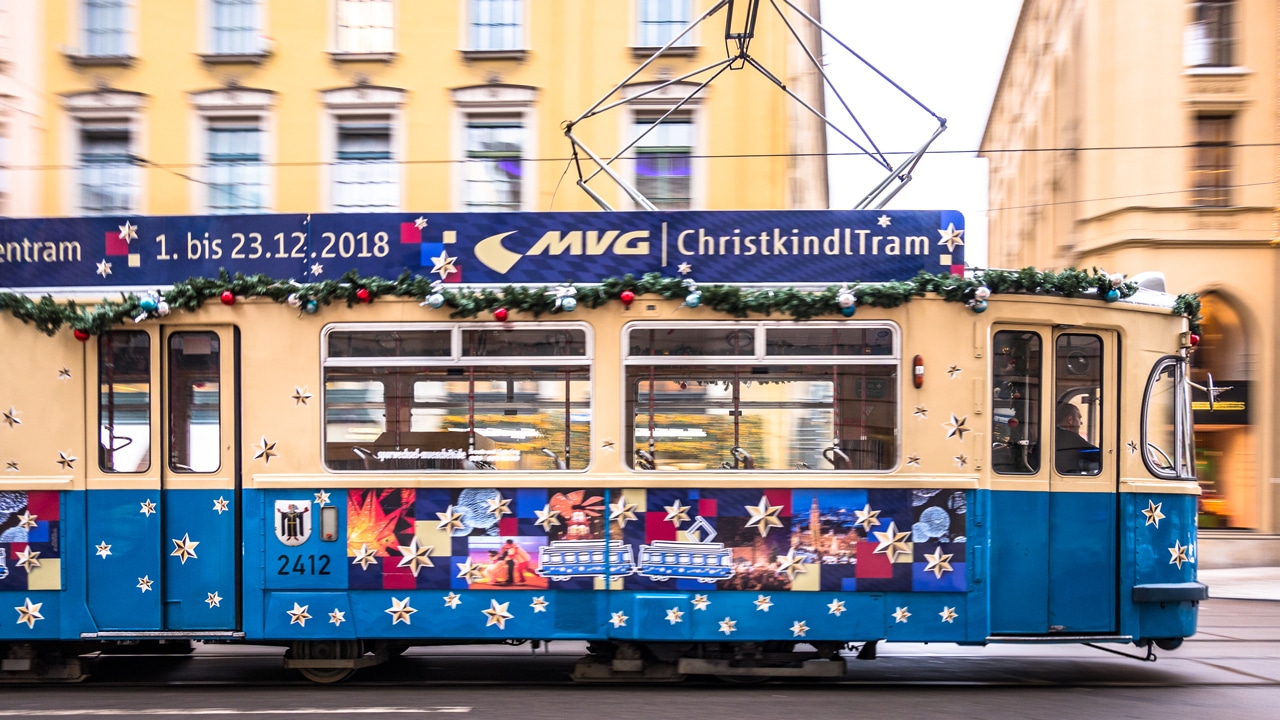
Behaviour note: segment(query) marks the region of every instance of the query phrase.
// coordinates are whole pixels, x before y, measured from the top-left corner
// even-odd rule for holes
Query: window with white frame
[[[210,0],[211,4],[210,30],[211,34],[211,49],[212,54],[231,55],[255,54],[262,51],[260,20],[260,0]]]
[[[229,214],[262,212],[266,210],[266,169],[264,151],[264,135],[261,119],[257,117],[219,117],[209,118],[206,130],[206,166],[208,182],[208,194],[207,209],[210,214]]]
[[[639,138],[634,148],[635,158],[635,188],[660,210],[683,210],[692,208],[692,164],[694,127],[691,114],[677,112],[658,122],[662,114],[639,114],[635,120],[633,137]]]
[[[637,0],[637,47],[658,48],[664,46],[678,36],[691,21],[691,0]],[[685,35],[677,45],[684,47],[691,44],[690,35]]]
[[[79,191],[79,211],[81,215],[92,216],[129,214],[137,211],[138,171],[131,152],[132,129],[127,119],[115,118],[82,119],[78,129],[79,154],[77,171]]]
[[[336,52],[361,54],[372,53],[394,53],[394,0],[338,0],[337,15]]]
[[[1184,51],[1186,64],[1192,67],[1232,67],[1235,63],[1235,16],[1237,3],[1233,0],[1201,0],[1191,4],[1192,20],[1186,30]]]
[[[83,23],[83,55],[90,57],[120,57],[129,55],[130,0],[83,0],[81,8]]]
[[[466,159],[464,165],[464,199],[466,211],[516,211],[521,209],[523,190],[523,149],[525,141],[525,130],[521,116],[483,115],[472,115],[467,118],[465,131],[466,143]]]
[[[523,9],[524,0],[469,0],[469,41],[471,50],[486,51],[518,50],[523,48]]]
[[[393,134],[392,117],[385,115],[364,115],[360,116],[341,116],[336,119],[335,158],[332,168],[332,207],[335,212],[357,212],[394,211],[400,208],[399,170],[393,154]]]

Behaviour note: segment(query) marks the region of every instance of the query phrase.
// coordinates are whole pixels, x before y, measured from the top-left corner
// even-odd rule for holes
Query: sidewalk
[[[1248,568],[1205,569],[1197,571],[1197,579],[1209,586],[1209,598],[1228,599],[1270,600],[1280,601],[1280,567],[1254,567]]]

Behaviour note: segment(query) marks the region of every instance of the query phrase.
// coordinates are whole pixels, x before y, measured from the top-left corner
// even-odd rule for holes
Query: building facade
[[[50,0],[41,4],[0,0],[9,14],[27,5],[34,51],[23,65],[38,93],[27,99],[42,130],[20,143],[35,155],[15,163],[12,150],[0,162],[25,169],[31,197],[1,212],[17,216],[310,212],[595,210],[599,207],[575,186],[562,124],[577,117],[694,19],[714,5],[713,0],[454,0],[434,2],[402,0]],[[827,207],[823,126],[756,72],[733,72],[719,79],[623,156],[618,171],[666,209]],[[763,12],[751,54],[821,108],[821,79],[796,62],[803,58],[782,21]],[[631,83],[636,90],[682,75],[724,56],[723,20],[702,24]],[[677,102],[672,91],[584,122],[577,132],[593,145],[617,152]],[[617,209],[635,208],[620,190],[603,186],[599,192]]]
[[[38,150],[42,125],[40,116],[40,88],[43,82],[40,69],[37,31],[40,25],[41,4],[16,0],[0,0],[0,216],[34,213],[35,197],[29,174],[24,169],[38,166],[41,160]]]
[[[1211,413],[1205,394],[1195,406],[1197,467],[1203,490],[1200,506],[1201,539],[1241,538],[1241,533],[1214,533],[1212,527],[1244,530],[1254,537],[1280,531],[1280,426],[1277,422],[1280,250],[1277,204],[1280,193],[1280,98],[1277,94],[1280,5],[1276,0],[1222,0],[1147,2],[1132,0],[1026,0],[1023,4],[979,152],[990,161],[990,265],[994,267],[1096,267],[1129,275],[1147,271],[1163,272],[1170,293],[1196,292],[1204,305],[1201,341],[1192,358],[1197,382],[1231,387]]]

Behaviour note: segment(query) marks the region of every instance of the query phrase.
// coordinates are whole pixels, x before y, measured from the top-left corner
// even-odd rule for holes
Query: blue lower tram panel
[[[431,489],[375,488],[344,491],[300,490],[245,491],[238,497],[215,491],[0,492],[0,599],[13,615],[0,625],[1,641],[141,636],[157,631],[268,642],[337,639],[601,639],[690,642],[899,640],[978,643],[1007,636],[1109,636],[1131,640],[1179,638],[1194,634],[1197,602],[1206,595],[1195,579],[1195,508],[1192,496],[1018,493],[934,489],[778,490]]]

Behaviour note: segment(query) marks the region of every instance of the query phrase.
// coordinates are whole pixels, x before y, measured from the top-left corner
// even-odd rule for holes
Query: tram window
[[[899,408],[895,329],[887,325],[788,327],[744,323],[694,328],[642,324],[629,328],[627,370],[628,455],[637,469],[680,470],[888,470],[896,465]],[[766,354],[728,363],[696,359],[699,354],[729,354],[741,347],[745,356],[754,353],[755,341],[763,335]],[[890,355],[870,362],[864,355],[883,353]],[[669,352],[678,344],[695,351]]]
[[[1156,476],[1168,478],[1187,478],[1191,477],[1191,440],[1189,399],[1186,395],[1186,386],[1179,374],[1185,367],[1180,359],[1172,356],[1161,359],[1154,368],[1148,381],[1144,400],[1142,433],[1144,461],[1149,471]]]
[[[99,345],[98,372],[100,393],[99,400],[99,468],[105,472],[122,473],[145,472],[150,468],[151,401],[150,382],[151,377],[150,336],[144,331],[117,331],[102,334]]]
[[[170,336],[168,347],[168,402],[169,468],[178,472],[213,472],[219,469],[221,460],[220,453],[220,345],[218,335],[210,332],[179,332]]]
[[[335,331],[328,335],[328,352],[330,357],[449,357],[451,353],[451,334],[448,330],[432,331],[386,330],[379,332],[363,332]]]
[[[1098,475],[1101,471],[1101,426],[1103,414],[1102,391],[1102,342],[1099,336],[1080,334],[1062,334],[1056,339],[1055,360],[1055,471],[1065,475]]]
[[[375,471],[438,471],[497,470],[530,471],[583,470],[590,460],[590,369],[584,328],[540,327],[496,331],[464,329],[459,333],[444,332],[456,342],[438,365],[421,356],[393,360],[394,355],[356,359],[340,354],[327,354],[324,380],[325,432],[325,464],[332,470]],[[342,343],[363,343],[352,335],[378,335],[378,329],[343,330],[325,336]]]
[[[992,427],[993,447],[992,468],[1000,474],[1034,474],[1040,470],[1042,401],[1041,390],[1043,365],[1041,336],[1037,333],[1021,331],[1000,331],[994,334],[993,343],[995,350],[992,373]]]

